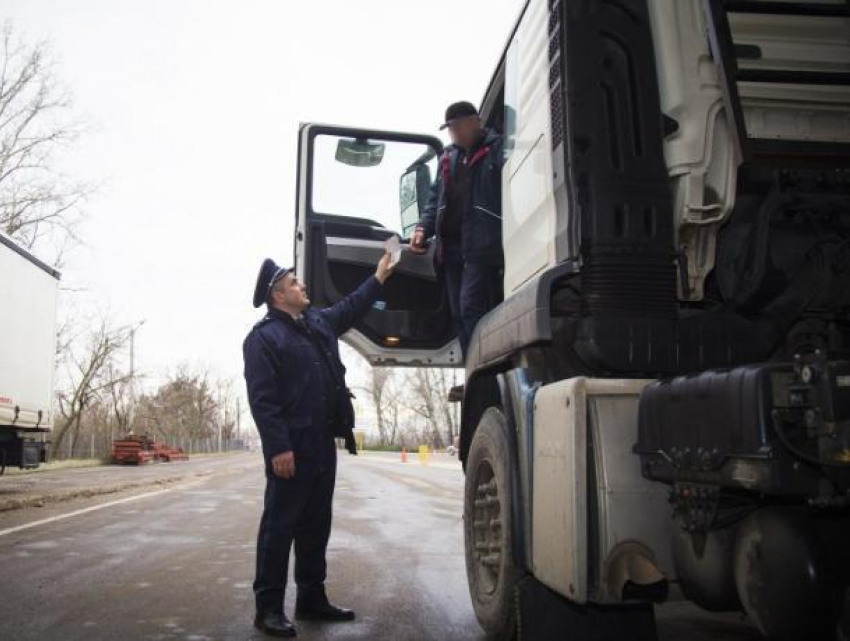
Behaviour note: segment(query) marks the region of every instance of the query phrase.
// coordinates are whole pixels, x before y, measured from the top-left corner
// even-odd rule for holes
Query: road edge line
[[[31,528],[62,520],[86,513],[95,511],[100,509],[149,497],[172,491],[172,487],[142,494],[111,501],[101,504],[84,508],[24,524],[0,530],[0,537]]]

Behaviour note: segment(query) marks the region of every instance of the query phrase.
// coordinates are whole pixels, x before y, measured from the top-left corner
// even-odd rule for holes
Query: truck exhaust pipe
[[[669,583],[667,578],[659,568],[651,551],[645,546],[637,542],[626,542],[617,546],[609,556],[603,568],[603,590],[608,600],[616,602],[636,601],[658,603],[666,601],[669,590]]]

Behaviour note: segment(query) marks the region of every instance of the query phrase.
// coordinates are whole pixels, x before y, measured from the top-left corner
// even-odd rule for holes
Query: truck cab
[[[622,0],[579,2],[528,0],[479,107],[485,123],[505,136],[502,182],[505,301],[479,322],[466,357],[460,451],[466,474],[464,519],[467,571],[473,607],[484,631],[497,638],[591,638],[602,629],[612,638],[653,639],[652,604],[685,598],[711,611],[744,611],[761,634],[770,639],[832,638],[843,611],[850,571],[850,184],[850,7],[846,1]],[[435,173],[441,142],[429,136],[304,124],[300,131],[295,255],[297,268],[317,305],[333,304],[369,275],[389,236],[409,237]],[[381,300],[345,339],[374,365],[460,366],[461,360],[434,256],[405,253]]]

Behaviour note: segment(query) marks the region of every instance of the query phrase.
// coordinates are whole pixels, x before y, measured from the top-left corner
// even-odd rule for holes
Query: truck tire
[[[832,552],[839,547],[829,543],[846,541],[846,532],[824,540],[822,527],[805,508],[765,507],[748,516],[739,527],[734,551],[735,577],[740,599],[748,616],[762,634],[772,641],[818,641],[835,639],[845,602],[846,584],[844,566]]]
[[[513,555],[513,528],[512,509],[514,505],[515,471],[512,441],[506,419],[499,409],[491,407],[485,411],[479,422],[467,456],[464,502],[464,531],[467,578],[474,611],[481,627],[491,639],[512,639],[516,630],[516,587],[523,574]]]

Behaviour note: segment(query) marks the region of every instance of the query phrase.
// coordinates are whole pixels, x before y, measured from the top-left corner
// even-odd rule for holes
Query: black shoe
[[[283,613],[271,612],[262,614],[258,613],[255,617],[254,626],[266,634],[271,636],[292,638],[297,635],[296,629]]]
[[[326,600],[322,603],[300,604],[296,603],[295,618],[299,620],[306,620],[336,622],[349,621],[355,620],[355,614],[352,610],[336,606]]]
[[[461,402],[463,400],[464,390],[464,385],[458,385],[451,387],[448,393],[448,401],[451,403]]]

